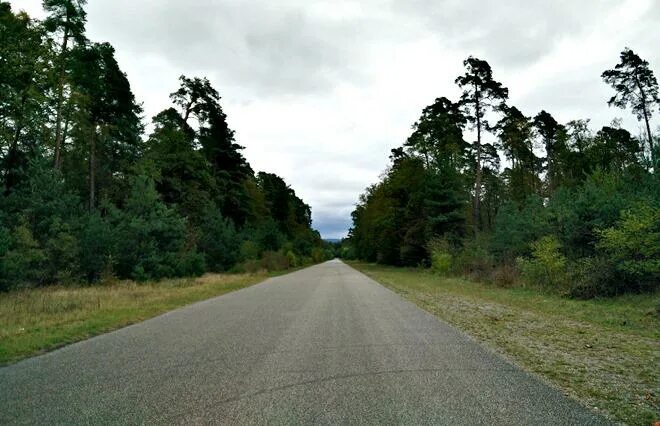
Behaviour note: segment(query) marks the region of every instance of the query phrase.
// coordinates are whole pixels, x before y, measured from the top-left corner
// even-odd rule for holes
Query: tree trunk
[[[17,125],[13,139],[7,154],[6,163],[5,190],[5,195],[8,195],[11,191],[11,190],[17,183],[16,169],[18,161],[18,141],[23,127],[21,125]]]
[[[650,126],[648,113],[645,102],[643,105],[643,113],[647,132],[648,140],[649,145],[651,153],[651,157],[654,169],[655,169],[655,160],[656,160],[655,156],[655,152],[653,140]]]
[[[481,119],[480,102],[478,94],[475,88],[475,108],[477,127],[476,161],[475,192],[473,213],[474,229],[475,236],[478,234],[480,226],[481,191],[482,187],[482,177],[481,154]]]
[[[96,160],[95,156],[96,154],[96,139],[97,137],[96,126],[94,126],[90,141],[89,169],[89,209],[90,211],[94,210],[95,206],[95,200]]]
[[[61,169],[63,165],[62,153],[64,152],[64,149],[68,133],[70,122],[70,114],[68,111],[64,120],[64,129],[63,129],[61,142],[59,158],[59,165],[58,170],[62,170]]]
[[[63,101],[64,79],[65,67],[64,62],[68,46],[69,33],[67,24],[64,34],[60,56],[60,63],[58,87],[57,97],[56,118],[55,146],[54,161],[55,169],[59,170],[61,167],[61,159],[62,133],[62,107]]]
[[[641,96],[643,117],[644,117],[647,133],[648,140],[652,162],[652,166],[655,170],[655,153],[653,140],[649,120],[649,115],[648,111],[647,106],[646,94],[636,72],[635,73],[635,79],[637,86],[640,91]]]
[[[21,112],[17,118],[15,124],[16,128],[7,154],[6,161],[5,192],[7,195],[18,182],[17,181],[16,171],[18,160],[18,146],[21,133],[24,127],[23,124],[24,120]],[[27,98],[27,93],[23,92],[21,99],[21,111],[24,111]]]

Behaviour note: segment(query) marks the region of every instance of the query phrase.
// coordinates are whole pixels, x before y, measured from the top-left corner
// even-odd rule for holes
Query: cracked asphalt
[[[475,342],[471,338],[425,312],[340,261],[331,261],[200,303],[0,369],[0,424],[439,424],[453,425],[570,424],[604,424],[608,422]]]

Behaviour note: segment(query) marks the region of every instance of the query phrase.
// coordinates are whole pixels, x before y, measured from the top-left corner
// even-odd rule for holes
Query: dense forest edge
[[[464,61],[465,73],[454,80],[463,94],[456,102],[441,96],[423,110],[404,145],[391,151],[391,162],[379,182],[367,188],[352,214],[353,226],[338,250],[342,257],[390,265],[428,267],[440,274],[459,274],[503,286],[524,285],[577,298],[586,298],[658,291],[660,279],[660,187],[657,176],[659,131],[652,133],[651,120],[658,107],[658,82],[647,62],[626,47],[615,66],[600,76],[613,90],[608,105],[631,110],[640,122],[644,132],[637,137],[622,127],[619,118],[594,133],[588,119],[576,119],[562,125],[545,109],[531,118],[509,103],[509,90],[496,79],[488,62],[471,56]]]
[[[172,277],[199,276],[205,272],[279,270],[321,261],[333,254],[311,226],[311,209],[279,175],[263,172],[255,173],[242,154],[220,104],[221,96],[206,78],[180,77],[179,88],[170,95],[171,103],[151,120],[151,133],[145,136],[141,105],[137,102],[127,78],[116,61],[114,48],[108,43],[93,42],[85,36],[85,0],[44,0],[43,6],[48,16],[42,21],[32,19],[24,12],[14,12],[8,3],[0,1],[0,176],[3,194],[0,198],[0,290],[52,285],[92,283],[111,278],[145,281]]]

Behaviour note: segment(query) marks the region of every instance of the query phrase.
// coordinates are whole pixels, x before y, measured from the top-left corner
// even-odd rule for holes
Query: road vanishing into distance
[[[0,369],[0,424],[340,424],[437,424],[496,425],[603,424],[607,422],[454,329],[341,262],[331,261],[203,302]]]

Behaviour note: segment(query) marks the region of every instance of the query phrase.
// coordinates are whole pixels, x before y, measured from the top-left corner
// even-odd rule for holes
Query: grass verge
[[[631,295],[615,298],[584,301],[567,299],[526,288],[499,288],[463,279],[438,276],[422,270],[398,268],[355,262],[348,262],[352,266],[421,307],[469,334],[522,367],[548,380],[566,394],[614,420],[635,425],[650,425],[660,419],[660,370],[659,366],[660,344],[660,295]]]
[[[52,287],[0,293],[0,365],[8,364],[29,356],[47,351],[153,317],[176,308],[243,288],[262,281],[270,276],[266,272],[250,274],[208,274],[198,278],[171,279],[153,283],[118,282],[108,285],[98,285],[86,287]]]

